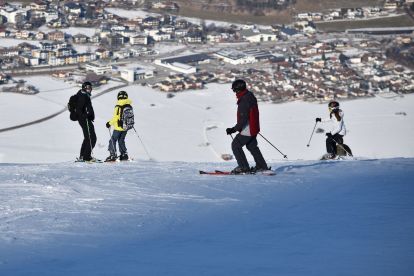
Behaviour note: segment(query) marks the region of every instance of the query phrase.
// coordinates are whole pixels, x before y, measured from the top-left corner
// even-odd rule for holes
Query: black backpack
[[[78,119],[76,112],[76,107],[78,99],[78,95],[76,94],[75,94],[70,97],[70,98],[67,106],[70,113],[70,120],[75,121],[79,120]]]
[[[119,108],[120,119],[118,123],[118,126],[122,127],[124,130],[124,131],[128,131],[128,130],[133,128],[134,126],[134,115],[132,106],[128,104],[122,106],[118,106]]]

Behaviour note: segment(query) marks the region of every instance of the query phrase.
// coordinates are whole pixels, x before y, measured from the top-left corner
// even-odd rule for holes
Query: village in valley
[[[44,74],[76,84],[89,80],[95,86],[104,86],[111,80],[127,84],[137,83],[163,91],[170,97],[183,90],[203,89],[209,82],[230,83],[236,78],[243,77],[260,100],[277,103],[296,100],[324,102],[333,99],[348,99],[373,96],[384,93],[405,94],[414,92],[414,18],[411,26],[349,28],[335,32],[321,30],[319,23],[364,20],[405,16],[414,17],[414,0],[387,1],[381,6],[362,6],[358,8],[329,9],[319,12],[297,13],[292,24],[240,24],[183,17],[178,15],[180,4],[170,1],[153,1],[140,8],[136,7],[140,1],[55,1],[39,0],[25,4],[0,0],[0,93],[17,93],[34,94],[40,92],[38,88],[21,80],[22,76]]]

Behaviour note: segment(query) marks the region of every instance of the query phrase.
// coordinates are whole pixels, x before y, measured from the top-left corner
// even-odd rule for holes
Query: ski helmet
[[[123,99],[127,99],[128,97],[128,95],[126,91],[120,91],[117,96],[118,101],[119,100]]]
[[[82,90],[89,92],[87,90],[92,91],[92,84],[88,81],[87,81],[83,83],[82,86]]]
[[[241,79],[239,79],[235,80],[232,84],[232,90],[236,93],[243,91],[247,89],[247,86],[245,81]]]
[[[336,101],[330,101],[328,105],[329,110],[332,111],[339,109],[339,103]]]

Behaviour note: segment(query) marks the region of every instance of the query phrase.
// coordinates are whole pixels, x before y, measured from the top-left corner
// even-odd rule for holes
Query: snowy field
[[[129,86],[125,88],[134,104],[137,130],[149,152],[147,156],[137,136],[132,132],[126,137],[129,154],[136,159],[132,162],[108,164],[90,164],[74,163],[82,140],[80,126],[70,120],[67,112],[43,123],[11,131],[1,132],[4,128],[42,118],[63,109],[69,98],[79,87],[48,77],[26,78],[27,82],[38,86],[41,92],[33,97],[0,92],[0,109],[3,115],[0,124],[0,275],[283,275],[302,276],[361,275],[368,276],[395,275],[410,276],[414,274],[414,185],[414,118],[413,113],[414,95],[389,99],[381,97],[341,102],[349,132],[345,139],[356,155],[356,160],[336,161],[316,161],[325,151],[325,137],[323,133],[315,133],[310,148],[306,146],[317,117],[327,116],[326,104],[296,102],[280,104],[260,103],[262,134],[289,156],[285,161],[280,154],[259,137],[259,145],[266,159],[276,172],[277,176],[201,176],[197,170],[230,169],[236,165],[234,161],[224,162],[219,155],[231,152],[231,138],[225,134],[225,128],[235,125],[236,100],[228,85],[214,84],[203,90],[183,92],[170,99],[163,93],[141,86]],[[93,99],[96,116],[95,124],[98,140],[94,153],[99,158],[106,158],[109,135],[104,123],[111,118],[118,90]],[[113,83],[94,94],[120,83]],[[329,131],[329,125],[319,126]]]
[[[143,86],[129,86],[125,88],[134,104],[136,119],[136,128],[152,159],[165,161],[221,162],[221,154],[231,153],[231,138],[225,134],[225,128],[234,126],[236,118],[236,100],[228,84],[211,84],[207,89],[180,93],[169,100],[164,93]],[[348,133],[344,142],[349,145],[357,157],[374,158],[414,157],[414,116],[412,112],[414,105],[414,95],[389,99],[380,97],[342,102]],[[74,160],[78,155],[83,137],[79,125],[75,122],[70,121],[67,111],[47,122],[0,134],[0,162],[39,163],[60,162]],[[329,116],[326,104],[295,102],[281,104],[260,103],[261,121],[261,133],[292,160],[315,160],[325,152],[325,137],[323,133],[314,133],[310,147],[306,147],[317,117]],[[5,116],[0,123],[0,129],[36,120],[63,109],[66,105],[70,96],[80,89],[68,83],[48,77],[25,78],[28,83],[36,85],[41,92],[34,96],[0,93],[0,106],[5,114],[16,114],[12,116]],[[107,150],[109,134],[104,124],[111,118],[118,90],[93,99],[96,116],[95,125],[98,138],[97,146],[94,151],[95,157],[104,158],[108,155]],[[135,133],[131,131],[126,138],[130,156],[140,160],[149,159]],[[259,145],[266,159],[272,161],[278,161],[284,158],[259,136]],[[330,131],[331,125],[317,125],[326,131]],[[23,103],[16,106],[9,103]]]

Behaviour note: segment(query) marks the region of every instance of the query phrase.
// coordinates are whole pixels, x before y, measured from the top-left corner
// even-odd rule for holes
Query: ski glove
[[[332,138],[332,134],[329,132],[330,133],[326,133],[326,135],[328,138]]]
[[[227,135],[229,135],[236,132],[236,129],[235,131],[234,127],[230,128],[227,128],[226,131]]]
[[[111,126],[108,121],[106,124],[107,129],[108,128],[112,127]]]
[[[316,123],[319,122],[321,122],[321,118],[316,118]]]

